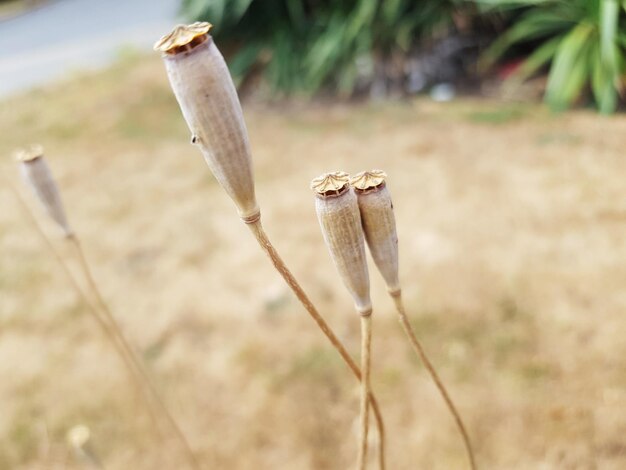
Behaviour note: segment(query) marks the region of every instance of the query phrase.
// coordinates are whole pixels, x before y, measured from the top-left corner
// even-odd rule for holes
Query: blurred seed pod
[[[104,468],[100,460],[90,445],[91,433],[88,427],[84,425],[75,425],[66,434],[67,443],[74,452],[76,456],[91,468],[103,469]]]
[[[208,165],[216,178],[236,204],[240,217],[246,220],[258,218],[259,210],[256,200],[248,135],[237,93],[225,61],[209,33],[212,26],[208,23],[194,23],[190,25],[179,25],[169,34],[161,38],[154,46],[155,50],[161,51],[170,83],[192,135],[192,141],[201,151]]]
[[[48,215],[61,229],[66,237],[72,235],[72,230],[68,224],[64,209],[56,182],[46,161],[43,154],[43,148],[39,145],[32,145],[31,147],[19,150],[15,152],[15,157],[19,164],[21,174],[26,185],[30,188],[45,211]]]
[[[390,193],[386,185],[385,179],[387,175],[381,170],[363,171],[351,177],[350,182],[357,197],[364,234],[374,261],[385,281],[389,292],[395,294],[400,292],[398,252],[398,240],[393,205]]]
[[[67,433],[66,438],[69,445],[74,448],[82,448],[86,445],[89,440],[91,436],[90,431],[88,427],[84,425],[76,425],[71,428]]]
[[[347,174],[342,172],[335,172],[319,176],[312,181],[311,186],[316,195],[316,211],[326,245],[343,281],[353,298],[358,312],[364,316],[370,315],[372,310],[369,288],[369,278],[365,252],[363,234],[357,199],[349,184],[349,178]]]

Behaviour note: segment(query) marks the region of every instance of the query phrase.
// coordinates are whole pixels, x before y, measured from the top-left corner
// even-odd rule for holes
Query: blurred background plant
[[[589,87],[598,110],[606,114],[615,111],[623,86],[624,60],[626,41],[626,18],[624,14],[626,2],[622,2],[623,7],[615,0],[500,0],[493,3],[496,8],[524,9],[522,13],[513,24],[488,50],[484,56],[487,63],[492,63],[501,57],[515,45],[530,45],[533,49],[529,56],[522,62],[511,78],[517,81],[527,78],[543,68],[546,64],[550,64],[548,79],[544,99],[553,109],[560,110],[568,108],[580,99],[586,97]]]
[[[473,90],[495,70],[503,69],[511,85],[538,74],[548,71],[545,100],[554,110],[562,110],[578,103],[586,103],[590,95],[601,112],[613,112],[618,106],[623,86],[626,34],[625,3],[614,0],[428,0],[417,2],[406,0],[313,1],[309,0],[182,0],[182,11],[189,20],[206,20],[214,23],[216,36],[233,53],[229,66],[243,88],[262,73],[265,81],[275,95],[333,93],[344,97],[368,94],[375,98],[401,93],[417,93],[441,83],[453,83],[455,87]],[[476,67],[482,54],[481,68]]]
[[[369,91],[376,94],[386,94],[400,87],[411,72],[410,62],[421,42],[430,42],[450,36],[456,29],[455,22],[470,17],[476,5],[462,0],[429,0],[418,2],[407,0],[373,1],[369,0],[345,1],[272,0],[268,1],[240,0],[233,2],[222,0],[183,0],[183,11],[188,18],[211,21],[215,27],[215,35],[223,42],[229,43],[237,49],[230,63],[233,73],[242,80],[261,67],[272,91],[284,93],[302,92],[310,94],[324,89],[347,95]]]

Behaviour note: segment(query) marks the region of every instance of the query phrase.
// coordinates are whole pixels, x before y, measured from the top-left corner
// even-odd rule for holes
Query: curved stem
[[[358,380],[362,380],[362,376],[361,371],[344,346],[318,311],[288,268],[270,241],[261,224],[260,219],[257,219],[247,224],[261,247],[269,257],[273,265],[291,289],[301,303],[333,346],[338,352],[344,361]],[[380,469],[384,470],[385,466],[385,436],[383,419],[376,399],[373,393],[369,392],[368,398],[375,416],[379,437],[379,449],[378,456]]]
[[[452,415],[461,434],[466,448],[471,469],[476,470],[476,466],[474,454],[468,433],[459,413],[446,388],[439,377],[434,367],[428,358],[421,344],[417,338],[407,316],[400,292],[392,295],[399,317],[400,322],[414,350],[421,360],[431,376]]]
[[[368,401],[368,397],[370,393],[371,335],[371,314],[366,316],[361,316],[361,369],[362,373],[360,403],[360,437],[357,464],[358,470],[365,470],[367,461],[368,433],[369,410]]]
[[[140,362],[123,336],[119,327],[100,293],[94,280],[79,242],[74,234],[68,237],[76,250],[86,280],[98,305],[96,306],[78,283],[64,260],[43,230],[27,204],[22,198],[19,192],[9,183],[10,188],[27,217],[63,270],[74,289],[87,306],[89,311],[102,329],[108,339],[122,359],[129,372],[132,382],[139,393],[145,396],[145,400],[141,401],[145,404],[153,425],[153,429],[160,435],[158,420],[152,408],[150,397],[154,400],[184,447],[191,467],[195,469],[201,468],[186,439],[152,384]],[[145,395],[148,390],[149,395]]]
[[[27,204],[22,198],[18,190],[9,184],[9,186],[20,206],[23,212],[48,249],[60,266],[73,288],[88,308],[89,312],[100,327],[108,340],[122,359],[125,365],[137,392],[141,395],[145,393],[141,384],[137,377],[131,361],[129,360],[121,346],[117,341],[114,333],[105,319],[101,317],[97,307],[94,305],[89,297],[83,290],[77,281],[64,260],[43,230]],[[148,412],[154,428],[158,433],[158,421],[155,414],[150,406],[145,406]]]
[[[120,327],[103,297],[92,274],[85,256],[84,252],[78,239],[75,235],[70,235],[68,238],[74,248],[85,279],[94,298],[114,334],[121,345],[125,355],[134,366],[145,386],[154,400],[165,419],[181,443],[187,455],[191,467],[195,469],[201,469],[200,465],[189,443],[181,429],[171,414],[157,391],[150,378],[141,361],[137,356],[124,336]]]

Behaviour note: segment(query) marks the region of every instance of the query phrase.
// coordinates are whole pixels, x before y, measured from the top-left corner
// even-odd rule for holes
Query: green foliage
[[[352,93],[359,79],[372,79],[376,58],[385,57],[396,51],[407,51],[418,40],[450,25],[452,21],[452,12],[465,0],[352,0],[183,0],[183,11],[190,19],[211,21],[216,36],[238,46],[237,52],[230,62],[231,70],[236,77],[243,77],[256,64],[264,64],[266,78],[273,89],[288,93],[295,91],[312,93],[324,87],[343,93]]]
[[[621,7],[617,0],[482,0],[497,8],[526,8],[518,19],[491,47],[485,55],[487,62],[491,63],[501,57],[511,46],[532,41],[540,43],[533,53],[526,59],[513,79],[522,80],[530,76],[549,63],[550,67],[545,99],[553,109],[560,110],[570,107],[589,86],[600,112],[609,113],[617,109],[618,93],[622,90],[625,58],[626,32],[625,1]]]
[[[549,66],[549,73],[545,99],[553,109],[561,110],[569,107],[590,90],[599,109],[606,114],[616,109],[623,84],[626,49],[626,0],[306,0],[182,0],[184,12],[189,19],[211,21],[215,26],[214,32],[222,42],[234,46],[235,53],[229,60],[232,73],[238,79],[244,78],[252,70],[263,69],[268,83],[274,91],[314,93],[324,88],[347,95],[372,83],[379,65],[393,57],[406,56],[419,41],[436,37],[453,28],[453,16],[464,15],[466,19],[479,18],[483,20],[496,12],[501,20],[513,23],[492,45],[483,56],[485,65],[492,64],[516,47],[533,49],[511,80],[523,80]]]

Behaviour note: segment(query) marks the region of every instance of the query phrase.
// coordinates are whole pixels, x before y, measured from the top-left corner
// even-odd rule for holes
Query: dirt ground
[[[267,232],[309,294],[356,358],[359,346],[359,321],[322,242],[308,181],[324,171],[384,168],[394,200],[400,241],[402,284],[413,324],[468,423],[480,469],[626,469],[626,160],[624,156],[625,116],[601,117],[585,110],[554,116],[539,106],[468,100],[439,105],[419,99],[378,105],[302,104],[270,106],[252,101],[244,103],[253,151],[258,196]],[[0,110],[1,175],[19,183],[10,152],[24,143],[41,142],[59,182],[70,219],[81,240],[106,298],[201,460],[211,469],[346,469],[356,461],[358,385],[272,268],[190,141],[158,58],[129,58],[105,73],[89,75],[3,102]],[[0,469],[86,469],[65,442],[68,431],[79,424],[91,429],[91,448],[107,469],[184,468],[183,457],[171,436],[160,444],[123,368],[43,244],[21,213],[6,186],[0,193]],[[371,267],[374,309],[373,382],[387,424],[389,469],[467,469],[461,439],[439,395],[404,340],[379,274]],[[46,231],[65,256],[73,254],[54,226],[42,218]]]

